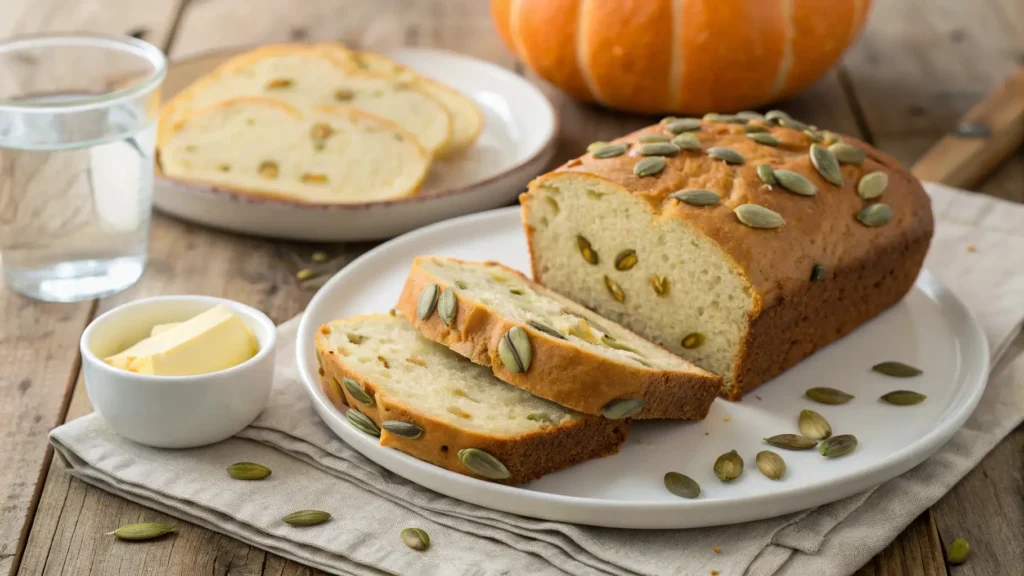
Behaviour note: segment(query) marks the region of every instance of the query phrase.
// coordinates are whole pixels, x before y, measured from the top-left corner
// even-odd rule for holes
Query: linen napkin
[[[79,479],[115,494],[330,573],[359,575],[398,574],[459,576],[530,575],[708,575],[714,570],[723,575],[843,575],[852,573],[893,540],[912,521],[950,489],[1024,418],[1024,356],[992,376],[980,405],[962,429],[932,457],[909,472],[864,493],[811,510],[756,522],[706,529],[642,531],[589,527],[526,518],[478,507],[429,491],[381,468],[342,443],[315,415],[296,376],[294,353],[297,318],[279,326],[279,357],[270,406],[253,424],[236,437],[213,446],[189,450],[159,450],[132,443],[114,434],[97,414],[86,416],[53,430],[50,439]],[[977,316],[994,350],[1024,313],[1024,269],[1012,255],[1024,255],[1024,206],[929,184],[937,220],[936,234],[926,266],[956,292]],[[256,460],[269,466],[274,474],[266,481],[238,483],[224,473],[227,463]],[[322,509],[335,515],[330,523],[314,529],[296,529],[280,522],[283,515],[298,509]],[[402,545],[397,533],[407,526],[427,530],[433,543],[428,552],[415,552]]]

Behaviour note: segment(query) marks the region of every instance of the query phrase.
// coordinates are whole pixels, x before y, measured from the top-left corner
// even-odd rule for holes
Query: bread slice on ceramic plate
[[[179,122],[194,111],[224,100],[249,96],[269,97],[285,101],[299,108],[328,104],[345,104],[389,120],[415,135],[416,139],[432,156],[447,145],[452,133],[452,117],[439,100],[416,87],[387,76],[349,69],[327,50],[313,44],[266,46],[232,58],[173,98],[165,107],[161,116],[161,131],[157,144],[161,147]]]
[[[429,170],[429,157],[411,134],[390,122],[351,107],[323,105],[301,110],[284,102],[266,98],[234,98],[193,112],[178,122],[159,151],[159,161],[164,174],[170,178],[219,186],[254,195],[310,203],[357,203],[398,198],[415,194]]]
[[[346,417],[358,430],[380,437],[380,444],[458,473],[506,484],[520,484],[588,459],[617,452],[627,433],[628,421],[587,416],[532,395],[495,378],[489,369],[476,365],[448,349],[423,337],[402,315],[376,314],[334,321],[321,327],[315,337],[322,389],[337,409],[347,412]]]
[[[499,378],[533,394],[581,412],[611,418],[664,418],[697,420],[705,418],[721,384],[721,379],[568,299],[533,282],[518,272],[493,262],[473,263],[451,258],[423,257],[415,258],[397,307],[428,337],[482,365],[490,367]]]

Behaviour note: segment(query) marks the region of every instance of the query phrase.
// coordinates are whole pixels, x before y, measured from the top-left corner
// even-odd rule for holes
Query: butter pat
[[[150,336],[116,355],[106,358],[105,362],[113,366],[136,373],[167,376],[180,376],[210,373],[226,369],[240,364],[253,357],[259,349],[256,339],[243,321],[223,305],[219,305],[182,323],[159,325],[153,328]]]

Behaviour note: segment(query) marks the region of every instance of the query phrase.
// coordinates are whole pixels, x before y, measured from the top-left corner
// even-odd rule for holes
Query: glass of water
[[[154,153],[159,107],[159,89],[166,72],[166,58],[158,48],[135,38],[74,35],[21,36],[0,42],[0,264],[6,284],[19,292],[41,300],[67,302],[101,297],[130,287],[144,272],[149,234]]]

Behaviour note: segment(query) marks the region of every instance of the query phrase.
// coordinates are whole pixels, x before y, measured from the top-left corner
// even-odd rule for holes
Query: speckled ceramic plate
[[[963,303],[926,270],[904,300],[843,339],[823,349],[735,404],[718,398],[703,422],[654,421],[633,423],[629,437],[618,454],[589,461],[519,487],[503,486],[459,475],[378,445],[377,440],[357,430],[331,405],[318,386],[313,345],[315,329],[334,318],[388,310],[397,301],[411,261],[416,255],[433,254],[475,260],[496,260],[522,271],[529,271],[529,258],[517,208],[509,208],[463,217],[433,225],[388,242],[351,263],[324,286],[309,304],[298,332],[298,366],[313,405],[325,422],[347,443],[383,467],[435,491],[485,507],[542,519],[625,528],[689,528],[751,521],[798,511],[847,497],[908,471],[943,445],[966,420],[983,394],[988,370],[988,346],[978,325]],[[799,453],[777,449],[789,467],[783,481],[774,482],[759,474],[754,455],[768,447],[761,438],[783,433],[796,433],[798,412],[806,407],[825,415],[836,434],[854,433],[860,442],[854,453],[829,461],[813,450]],[[704,490],[698,499],[684,501],[664,489],[663,475],[675,470],[693,477]],[[713,476],[712,466],[718,456],[735,448],[746,462],[743,475],[726,485]],[[817,404],[803,397],[805,389],[826,384],[854,393],[857,398],[842,407]],[[923,369],[924,375],[910,379],[894,379],[872,372],[869,367],[884,360],[900,360]],[[883,404],[878,397],[894,389],[918,390],[929,397],[920,405],[901,407]]]
[[[312,204],[257,198],[212,186],[187,184],[164,178],[157,170],[154,191],[154,206],[164,212],[199,224],[245,234],[299,240],[322,241],[351,241],[389,238],[435,221],[510,204],[530,179],[544,170],[553,156],[558,117],[549,100],[534,86],[514,73],[484,61],[442,50],[410,48],[385,51],[389,57],[472,97],[484,113],[485,124],[473,147],[449,159],[435,162],[420,193],[409,198],[354,204]],[[169,70],[162,94],[166,100],[238,52],[220,52],[174,63]]]

